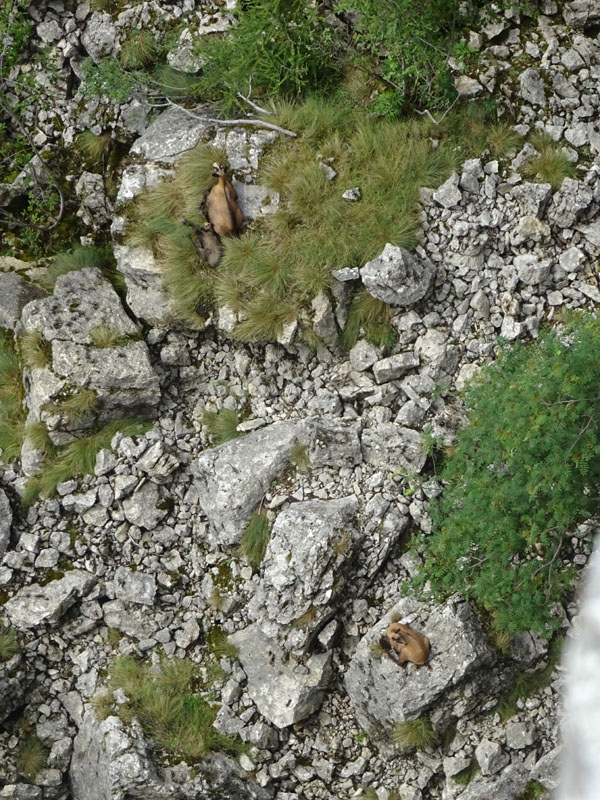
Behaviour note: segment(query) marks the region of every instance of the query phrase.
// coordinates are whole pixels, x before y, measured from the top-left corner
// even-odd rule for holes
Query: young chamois
[[[425,665],[430,653],[430,643],[428,638],[414,630],[407,625],[398,622],[394,622],[386,629],[386,636],[388,644],[388,654],[394,661],[400,665],[404,664],[409,661],[418,665]]]

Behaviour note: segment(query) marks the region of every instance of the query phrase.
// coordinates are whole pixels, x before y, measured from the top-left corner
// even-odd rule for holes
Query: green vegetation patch
[[[5,462],[11,462],[19,458],[24,437],[25,423],[25,413],[23,405],[23,390],[21,369],[16,352],[12,335],[0,329],[0,448],[2,452],[2,457]]]
[[[17,752],[16,763],[18,773],[31,780],[43,769],[46,767],[49,753],[48,748],[34,735],[27,735],[21,744]]]
[[[238,437],[239,434],[237,429],[241,420],[237,411],[233,409],[221,408],[218,412],[205,411],[202,417],[202,423],[205,427],[212,444],[219,445]]]
[[[155,742],[156,746],[170,755],[181,757],[190,762],[204,758],[210,751],[225,751],[235,755],[242,751],[244,745],[238,740],[219,733],[213,726],[217,711],[203,695],[208,688],[203,680],[200,666],[188,659],[162,659],[160,671],[130,658],[117,658],[110,670],[107,685],[110,693],[121,688],[129,702],[112,705],[110,695],[101,702],[100,709],[105,713],[115,713],[127,724],[137,717],[146,735]]]
[[[497,360],[485,369],[464,395],[470,423],[458,433],[456,446],[449,450],[439,476],[446,486],[440,499],[432,503],[434,534],[420,542],[425,561],[415,584],[422,587],[428,580],[437,596],[459,591],[491,613],[494,628],[516,635],[529,628],[548,638],[559,626],[561,617],[554,610],[566,597],[577,573],[566,554],[565,532],[577,522],[598,512],[598,484],[600,480],[600,421],[598,401],[599,381],[597,366],[600,360],[600,319],[590,315],[569,315],[557,328],[545,330],[535,343],[501,347]]]
[[[70,272],[88,268],[95,268],[101,271],[104,276],[113,286],[117,292],[121,293],[126,289],[123,276],[116,270],[115,261],[111,248],[106,248],[76,245],[71,250],[60,253],[52,258],[52,262],[47,271],[42,284],[51,292],[54,288],[57,278]]]
[[[523,167],[523,173],[525,177],[538,182],[549,183],[556,192],[561,186],[563,181],[566,177],[573,178],[577,177],[577,165],[569,161],[562,146],[553,141],[547,134],[539,133],[532,136],[531,143],[540,154],[525,163]]]
[[[242,534],[239,549],[242,556],[246,558],[254,570],[259,569],[265,554],[270,537],[271,524],[265,512],[255,511],[252,515]]]
[[[424,716],[401,723],[397,723],[394,727],[391,734],[392,740],[396,746],[403,750],[415,749],[422,749],[430,746],[435,742],[436,738],[431,722],[428,717]]]
[[[25,365],[30,369],[47,367],[51,362],[52,355],[51,344],[45,340],[42,333],[36,330],[26,331],[19,337],[19,345],[21,356]]]
[[[20,652],[20,648],[16,634],[14,630],[10,628],[0,627],[0,662],[5,662],[10,660],[15,655]]]
[[[141,419],[133,418],[111,422],[98,431],[76,440],[57,450],[47,458],[40,475],[29,479],[26,485],[23,501],[26,505],[35,502],[40,495],[47,498],[52,496],[56,491],[58,484],[71,479],[93,473],[96,457],[100,450],[110,447],[111,440],[118,431],[125,436],[141,435],[149,429],[150,423]]]

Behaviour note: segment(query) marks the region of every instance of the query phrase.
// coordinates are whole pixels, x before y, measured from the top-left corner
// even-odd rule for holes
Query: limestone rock
[[[360,537],[352,522],[359,503],[354,495],[339,500],[298,502],[281,512],[274,523],[262,566],[262,579],[249,605],[249,615],[269,638],[285,641],[285,647],[302,653],[333,612],[333,605],[345,582],[349,562]]]
[[[12,517],[12,511],[8,497],[2,489],[0,489],[0,561],[8,548],[10,541]]]
[[[459,186],[459,175],[455,173],[450,177],[433,193],[433,199],[437,201],[442,206],[447,209],[451,208],[459,204],[462,196]]]
[[[258,625],[254,624],[228,637],[230,642],[238,648],[240,661],[248,679],[247,691],[263,716],[278,728],[284,728],[308,717],[318,709],[323,701],[331,672],[331,652],[315,654],[303,659],[301,663],[284,651],[276,642],[265,635]]]
[[[361,441],[363,458],[365,462],[379,468],[392,471],[399,469],[403,471],[416,473],[420,472],[426,461],[421,434],[413,429],[403,427],[393,422],[388,422],[364,429]]]
[[[160,268],[155,259],[151,250],[146,248],[114,244],[113,248],[118,270],[123,274],[127,288],[127,303],[137,318],[157,327],[169,327],[175,324],[174,313],[167,293],[163,286]]]
[[[215,126],[207,120],[211,115],[208,109],[204,109],[206,116],[202,115],[202,109],[197,109],[194,113],[198,116],[193,118],[182,109],[172,108],[159,115],[156,119],[134,143],[130,151],[132,155],[137,155],[147,161],[171,164],[177,161],[182,153],[192,148],[208,134]]]
[[[96,577],[84,570],[72,570],[59,579],[52,581],[44,586],[33,584],[22,588],[10,599],[5,603],[4,609],[12,625],[19,630],[27,630],[47,623],[51,625],[57,623],[61,616],[78,600],[85,596],[96,583]]]
[[[27,282],[18,274],[9,272],[5,273],[0,272],[0,328],[14,330],[20,318],[22,310],[26,304],[33,300],[45,297],[47,293],[43,290]]]
[[[565,178],[558,192],[554,194],[547,210],[547,217],[550,223],[560,228],[572,228],[593,202],[593,193],[590,187],[579,181],[569,178]]]
[[[385,383],[400,377],[410,370],[419,366],[419,356],[410,352],[393,355],[378,361],[373,366],[373,372],[375,379],[378,384]]]
[[[540,106],[544,106],[546,102],[544,83],[539,71],[533,68],[529,68],[520,74],[520,95],[526,102]]]
[[[434,283],[436,271],[432,263],[425,257],[418,257],[413,253],[388,243],[379,257],[367,263],[360,271],[361,278],[368,292],[375,297],[391,305],[409,306],[423,299],[430,290]]]
[[[523,254],[515,257],[514,264],[519,278],[524,284],[533,285],[544,283],[550,275],[552,266],[551,262],[547,259],[540,259],[534,254]]]
[[[26,669],[22,655],[18,654],[6,662],[0,662],[0,724],[6,719],[17,709],[26,703],[29,688],[35,678],[32,671]]]
[[[481,770],[482,775],[486,776],[495,774],[509,763],[510,757],[497,742],[494,742],[484,738],[478,743],[475,753],[476,758]]]
[[[156,593],[156,581],[153,575],[145,574],[140,571],[132,571],[125,567],[120,567],[115,571],[114,582],[115,595],[117,599],[127,602],[151,606],[153,605]]]
[[[77,214],[88,227],[97,230],[110,221],[113,215],[113,206],[106,193],[102,175],[84,171],[75,185],[75,192],[80,204]]]
[[[600,23],[600,12],[596,0],[571,0],[565,4],[563,10],[563,14],[565,21],[571,28],[582,29],[588,26],[594,25]]]
[[[123,501],[123,511],[127,520],[132,524],[146,529],[151,530],[167,515],[168,509],[163,504],[159,488],[153,481],[146,481],[141,487]]]
[[[289,457],[295,443],[308,444],[303,426],[289,422],[276,422],[262,429],[205,451],[193,462],[192,470],[196,478],[195,487],[198,493],[200,505],[210,522],[216,540],[223,544],[229,545],[238,544],[244,528],[252,512],[256,507],[273,481],[289,463]]]
[[[389,730],[394,724],[419,717],[434,706],[441,709],[445,697],[450,691],[460,686],[477,671],[492,664],[496,657],[488,644],[480,622],[469,604],[454,596],[441,605],[430,608],[409,598],[402,599],[360,641],[344,678],[344,683],[359,724],[367,731],[374,730],[379,726]],[[407,624],[430,638],[431,652],[428,664],[431,668],[408,665],[400,668],[388,655],[377,656],[371,647],[378,642],[393,619]],[[473,703],[478,704],[481,700],[473,697]],[[460,699],[454,697],[450,707]]]
[[[94,63],[98,64],[103,58],[115,55],[118,35],[116,26],[112,21],[110,14],[106,12],[94,12],[89,19],[81,38],[81,43]]]
[[[337,467],[342,464],[350,467],[359,464],[362,460],[362,454],[360,442],[360,433],[362,429],[362,424],[360,420],[350,420],[342,418],[331,418],[325,417],[309,418],[304,422],[310,435],[310,443],[307,449],[307,454],[312,467],[320,467],[324,466]]]
[[[493,798],[497,800],[514,800],[524,792],[529,780],[529,771],[523,763],[517,761],[506,767],[497,777],[491,778],[487,776],[477,776],[469,783],[465,790],[452,796],[457,800],[489,800]]]

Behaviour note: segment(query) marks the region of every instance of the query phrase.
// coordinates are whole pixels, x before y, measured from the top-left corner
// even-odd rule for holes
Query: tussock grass
[[[108,681],[109,693],[121,688],[129,702],[112,707],[110,697],[102,704],[104,713],[117,713],[125,723],[130,723],[134,716],[138,719],[144,731],[155,743],[157,747],[190,761],[202,759],[211,751],[219,750],[238,755],[243,749],[242,743],[230,737],[222,735],[212,727],[217,712],[200,693],[208,688],[203,684],[199,667],[188,659],[163,660],[159,672],[130,658],[117,658],[110,670]]]
[[[577,174],[576,165],[568,161],[562,147],[545,134],[540,133],[532,136],[531,143],[540,154],[527,162],[523,167],[523,175],[532,180],[550,184],[554,190],[558,190],[566,177],[575,178]]]
[[[156,40],[152,33],[146,30],[134,30],[129,31],[121,47],[121,51],[119,58],[124,67],[144,67],[149,65],[156,59],[158,48]]]
[[[227,408],[223,408],[216,412],[206,411],[203,415],[202,420],[202,424],[206,427],[208,435],[213,445],[219,445],[236,438],[239,434],[237,428],[241,420],[237,411]]]
[[[133,337],[127,334],[123,334],[113,327],[107,324],[102,324],[90,331],[90,337],[92,345],[99,348],[106,348],[122,346],[128,343]]]
[[[8,463],[19,458],[24,435],[25,423],[25,414],[23,406],[23,388],[20,364],[15,349],[12,337],[9,333],[0,330],[0,448],[2,452],[2,459]]]
[[[63,415],[71,422],[75,422],[95,410],[97,403],[97,394],[93,389],[80,388],[68,397],[47,408]]]
[[[30,441],[32,446],[41,453],[46,456],[54,455],[56,449],[51,439],[47,428],[44,422],[38,421],[27,425],[25,429],[25,434]]]
[[[0,662],[7,662],[15,655],[20,652],[20,648],[15,631],[10,628],[1,627],[0,630]]]
[[[114,257],[110,248],[103,248],[75,245],[71,250],[57,255],[53,259],[52,265],[48,269],[42,282],[45,288],[52,291],[56,283],[57,278],[70,272],[86,268],[95,268],[99,269],[117,292],[122,292],[126,288],[122,274],[116,271]]]
[[[57,450],[53,456],[47,460],[41,473],[27,482],[22,500],[24,505],[28,505],[36,501],[40,495],[45,498],[53,496],[59,483],[78,477],[93,473],[96,457],[100,450],[108,448],[115,433],[120,432],[127,436],[140,435],[147,431],[150,427],[149,423],[140,419],[132,418],[109,423],[98,431],[87,436],[75,440],[64,447]]]
[[[206,642],[209,653],[218,660],[224,657],[229,658],[236,658],[238,654],[237,648],[233,644],[229,642],[227,635],[220,626],[216,625],[210,628],[206,634]]]
[[[389,346],[395,338],[395,333],[390,321],[390,308],[387,304],[371,295],[364,289],[358,291],[354,296],[348,312],[346,324],[341,336],[341,341],[344,348],[351,349],[361,336],[365,337],[369,342],[379,347]]]
[[[16,760],[16,764],[18,773],[31,780],[47,765],[48,750],[36,736],[32,735],[28,735],[23,741],[18,750]]]
[[[289,460],[296,468],[301,473],[307,473],[313,468],[307,451],[307,447],[297,440],[296,439],[289,456]]]
[[[19,345],[22,358],[26,366],[30,369],[47,367],[51,361],[51,344],[44,339],[43,335],[40,331],[34,330],[32,331],[26,331],[19,337]]]
[[[419,717],[419,718],[395,725],[392,734],[392,739],[395,745],[403,750],[415,749],[422,749],[431,746],[434,742],[436,738],[430,721],[427,717]]]
[[[254,570],[259,569],[265,555],[270,536],[271,525],[265,513],[254,511],[242,534],[239,549],[241,555],[246,558]]]
[[[95,164],[100,164],[107,158],[113,145],[113,140],[111,134],[107,132],[100,134],[94,134],[91,130],[81,132],[77,137],[75,141],[77,149],[82,153],[87,160]]]

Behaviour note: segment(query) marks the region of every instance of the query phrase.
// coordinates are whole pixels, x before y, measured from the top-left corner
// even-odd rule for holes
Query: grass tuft
[[[101,248],[79,245],[75,245],[71,250],[57,255],[53,259],[52,265],[48,269],[42,282],[45,288],[52,291],[56,283],[57,278],[70,272],[88,268],[95,268],[101,271],[108,281],[109,280],[117,292],[121,291],[125,288],[123,277],[116,269],[114,257],[110,248]]]
[[[108,156],[113,145],[113,140],[111,134],[107,132],[98,135],[89,130],[79,133],[76,139],[76,147],[84,156],[89,161],[98,164],[104,161]]]
[[[209,752],[219,750],[239,755],[243,748],[241,742],[218,732],[212,725],[217,713],[201,693],[209,687],[203,685],[199,667],[188,659],[172,660],[163,659],[159,673],[131,658],[117,658],[109,672],[108,687],[109,693],[121,688],[129,702],[115,706],[114,712],[127,724],[135,717],[139,720],[144,732],[155,741],[156,746],[188,761],[203,759]],[[109,704],[105,701],[103,711]]]
[[[48,754],[48,750],[36,736],[30,735],[25,738],[18,750],[16,760],[16,764],[18,773],[31,780],[47,765]]]
[[[227,635],[220,626],[216,625],[208,630],[206,634],[206,642],[209,653],[216,659],[219,660],[224,657],[229,658],[236,658],[238,654],[238,650],[233,644],[229,642]]]
[[[531,142],[540,155],[528,160],[523,167],[523,175],[532,180],[550,184],[554,190],[559,190],[565,177],[575,178],[577,174],[576,164],[570,163],[561,147],[545,134],[537,134],[532,137]]]
[[[51,406],[46,409],[53,411],[65,416],[71,422],[75,422],[84,417],[95,410],[97,403],[97,394],[93,389],[80,388],[70,396]]]
[[[341,336],[342,346],[346,349],[351,349],[362,336],[372,344],[378,347],[392,346],[395,337],[395,333],[390,321],[391,314],[390,307],[382,301],[374,297],[365,290],[360,290],[355,295],[350,306],[346,324]]]
[[[34,330],[32,331],[26,331],[19,337],[19,345],[22,358],[26,366],[30,369],[47,367],[51,363],[52,353],[50,343],[46,341],[40,331]]]
[[[102,324],[90,331],[90,337],[92,345],[99,348],[106,348],[122,346],[128,343],[133,337],[127,334],[123,334],[113,327],[107,324]]]
[[[265,555],[270,536],[271,525],[265,513],[254,511],[242,534],[239,550],[241,555],[246,558],[254,570],[259,569]]]
[[[25,421],[25,412],[23,406],[23,390],[21,370],[18,357],[16,353],[12,336],[0,330],[0,448],[4,462],[9,463],[19,458],[24,437]]]
[[[432,746],[436,738],[430,720],[426,717],[419,717],[419,718],[396,724],[393,729],[392,734],[392,739],[395,745],[403,750],[415,749],[421,749]]]
[[[135,68],[148,66],[156,59],[158,48],[154,35],[149,30],[133,30],[128,32],[126,38],[122,44],[121,51],[119,58],[123,66]]]
[[[313,468],[307,451],[307,447],[296,440],[289,455],[289,460],[296,468],[301,473],[306,474]]]
[[[55,455],[56,449],[51,439],[47,428],[44,422],[38,421],[27,425],[25,429],[25,434],[34,449],[46,456]]]
[[[20,648],[15,631],[10,628],[1,627],[0,630],[0,662],[7,662],[15,655],[20,652]]]
[[[237,411],[227,408],[223,408],[216,412],[205,411],[202,418],[202,423],[206,428],[209,437],[213,445],[220,445],[233,439],[239,435],[237,428],[240,422],[240,419]]]

